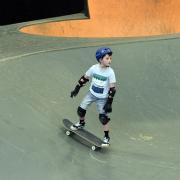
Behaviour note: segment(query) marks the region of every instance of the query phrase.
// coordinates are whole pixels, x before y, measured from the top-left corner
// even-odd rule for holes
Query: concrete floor
[[[168,179],[179,180],[180,176],[180,158],[179,153],[180,145],[179,141],[180,133],[180,113],[179,109],[180,101],[180,53],[179,49],[180,39],[178,35],[164,36],[155,38],[119,39],[91,39],[43,37],[21,34],[17,29],[26,23],[0,27],[0,126],[0,180],[57,180],[62,179],[73,180],[94,180],[107,179],[117,180],[121,179],[128,180],[170,180]],[[69,97],[70,93],[78,79],[92,64],[96,63],[94,56],[96,49],[102,45],[111,47],[114,52],[112,66],[116,72],[117,82],[117,93],[114,100],[111,126],[111,145],[109,149],[94,152],[76,140],[65,135],[62,123],[62,118],[68,118],[77,121],[76,109],[89,87],[85,86],[74,100]],[[101,138],[103,134],[96,110],[94,105],[89,108],[87,115],[87,128]]]

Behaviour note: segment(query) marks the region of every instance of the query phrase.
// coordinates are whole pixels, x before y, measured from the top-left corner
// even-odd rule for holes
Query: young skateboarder
[[[109,123],[110,119],[107,114],[112,112],[112,104],[114,96],[116,92],[116,90],[115,86],[116,80],[114,70],[110,67],[112,60],[112,53],[113,53],[111,49],[107,47],[101,47],[103,48],[99,48],[96,52],[96,58],[98,62],[97,64],[91,66],[85,74],[79,79],[78,83],[75,88],[71,93],[71,98],[75,97],[78,93],[81,87],[82,87],[90,80],[91,80],[91,84],[88,92],[82,101],[77,109],[77,113],[80,119],[77,123],[72,126],[71,127],[72,130],[76,130],[84,127],[85,125],[85,119],[86,111],[89,105],[94,102],[96,103],[98,112],[99,114],[99,119],[103,126],[104,136],[103,141],[105,144],[109,144],[110,140],[109,131]]]

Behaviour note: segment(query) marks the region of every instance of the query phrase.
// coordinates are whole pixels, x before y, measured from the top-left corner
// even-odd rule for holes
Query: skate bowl
[[[79,104],[88,90],[89,84],[81,89],[76,98],[70,98],[70,93],[79,78],[92,64],[96,63],[94,54],[99,45],[92,47],[89,39],[80,47],[80,39],[75,40],[70,38],[65,38],[66,40],[71,39],[71,46],[74,45],[74,48],[66,46],[62,39],[57,38],[56,43],[51,40],[55,38],[40,38],[36,36],[28,36],[31,40],[27,41],[27,37],[20,33],[15,33],[19,35],[13,45],[17,55],[0,59],[0,145],[0,168],[1,170],[0,179],[5,180],[71,180],[98,180],[102,179],[107,180],[117,180],[121,179],[126,180],[179,180],[180,164],[179,152],[180,146],[179,140],[180,134],[180,113],[179,109],[180,101],[180,67],[179,38],[171,38],[131,42],[121,42],[112,44],[113,56],[112,66],[115,71],[117,80],[117,92],[114,99],[113,106],[113,113],[110,114],[111,121],[110,126],[111,146],[107,149],[103,149],[99,151],[93,151],[75,138],[67,137],[63,128],[62,119],[67,118],[77,123],[78,117],[76,113]],[[101,138],[103,137],[102,127],[98,118],[95,103],[87,110],[86,123],[86,129]],[[46,51],[48,44],[51,49],[53,44],[56,50]],[[8,43],[4,43],[8,48],[1,52],[7,52],[9,45],[12,41]],[[41,44],[37,43],[37,38],[43,39]],[[30,49],[34,49],[33,53],[25,53]],[[21,47],[19,44],[19,39],[23,39]],[[12,38],[12,29],[8,35]],[[26,41],[32,46],[24,45]],[[18,55],[20,50],[26,52]],[[52,41],[47,44],[47,39]]]
[[[116,22],[115,14],[120,12],[116,10],[117,6],[116,1],[112,0],[111,7],[115,7],[103,21],[95,25],[95,18],[106,12],[103,6],[111,1],[106,0],[103,5],[91,0],[89,1],[90,19],[72,20],[57,22],[57,29],[62,27],[58,24],[68,24],[73,34],[68,36],[77,38],[59,38],[68,37],[66,33],[53,37],[45,32],[52,32],[47,28],[52,28],[51,23],[44,23],[33,26],[40,32],[26,34],[17,32],[23,24],[16,24],[1,27],[0,36],[1,40],[0,49],[0,160],[0,180],[88,180],[120,180],[150,180],[179,180],[180,174],[179,142],[180,132],[180,80],[180,53],[179,49],[180,43],[180,36],[173,33],[178,33],[178,1],[157,0],[139,1],[130,4],[124,0],[117,1],[122,7],[121,11],[125,11],[141,13],[142,17],[133,15],[123,17],[146,20],[145,16],[152,19],[143,23],[149,24],[148,28],[144,26],[139,27],[133,22],[121,19],[129,27],[129,34],[119,34],[112,31],[115,26],[109,23]],[[100,46],[109,46],[113,51],[113,57],[111,65],[115,72],[117,81],[117,91],[113,103],[113,110],[109,117],[111,118],[110,125],[111,148],[94,151],[79,140],[66,136],[61,119],[68,118],[74,122],[78,121],[77,108],[87,92],[90,84],[83,87],[75,98],[70,98],[70,93],[75,86],[78,80],[89,67],[96,63],[95,52]],[[102,126],[99,120],[96,105],[92,104],[88,109],[86,116],[86,129],[101,138],[103,138]],[[93,34],[77,35],[84,27],[86,23],[94,20],[94,27],[83,32],[100,34]],[[153,28],[157,30],[155,35],[165,35],[160,37],[116,38],[108,38],[111,37],[150,36]],[[84,23],[77,33],[76,27],[72,28],[71,21],[75,24],[79,21]],[[140,9],[140,2],[142,7],[146,4],[149,11]],[[136,12],[129,8],[136,4]],[[108,33],[101,33],[103,29],[110,29]],[[136,26],[138,34],[132,33]],[[154,8],[154,15],[150,15],[150,11]],[[169,26],[165,23],[169,16]],[[67,19],[67,17],[60,17],[60,19]],[[106,19],[108,26],[104,26]],[[78,19],[78,17],[68,16],[73,18]],[[156,17],[161,15],[161,20]],[[101,5],[101,11],[97,11]],[[143,34],[145,30],[150,32]],[[78,37],[88,37],[86,39]],[[89,37],[99,37],[94,39]],[[96,31],[92,29],[96,27]]]
[[[37,35],[47,36],[66,37],[74,37],[93,38],[116,37],[130,37],[149,36],[164,35],[178,33],[180,32],[180,0],[152,0],[148,1],[144,0],[135,1],[117,0],[108,0],[104,2],[93,0],[87,0],[88,7],[89,17],[85,19],[77,20],[70,20],[51,22],[29,25],[20,29],[20,32]]]

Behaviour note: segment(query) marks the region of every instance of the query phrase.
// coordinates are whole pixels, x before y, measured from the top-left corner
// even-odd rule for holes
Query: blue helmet
[[[96,56],[95,54],[97,61],[100,61],[98,60],[102,58],[107,54],[112,55],[112,53],[113,53],[111,49],[107,47],[101,47],[103,48],[99,48],[96,52]]]

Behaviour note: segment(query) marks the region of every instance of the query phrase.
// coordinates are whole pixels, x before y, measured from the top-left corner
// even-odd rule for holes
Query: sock
[[[80,124],[85,124],[85,123],[84,119],[80,119]]]
[[[109,131],[104,131],[105,135],[105,137],[109,138]]]

